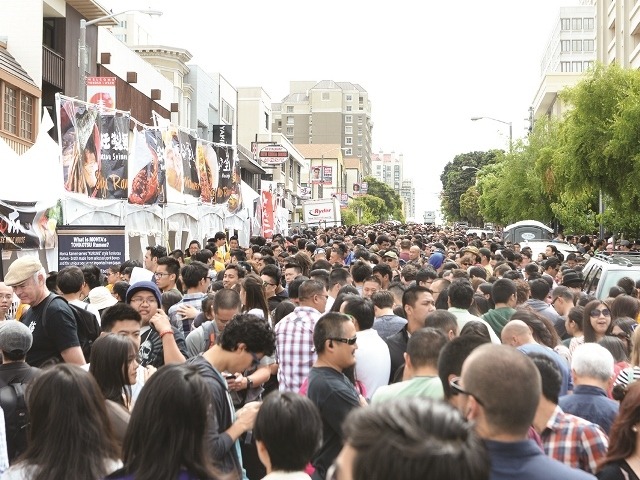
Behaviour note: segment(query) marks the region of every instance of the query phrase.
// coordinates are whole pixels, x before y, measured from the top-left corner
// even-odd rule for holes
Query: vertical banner
[[[156,129],[144,129],[143,131],[134,133],[134,148],[132,153],[129,157],[129,203],[141,205],[149,205],[166,202],[166,192],[165,169],[163,153],[164,149],[161,132]]]
[[[213,143],[218,143],[222,144],[231,145],[232,143],[232,137],[233,125],[212,125],[212,137]]]
[[[184,194],[199,200],[201,194],[201,189],[196,162],[196,151],[197,145],[196,138],[183,131],[180,131],[178,136],[180,141],[180,151],[183,163],[184,179],[184,185],[183,190]]]
[[[362,195],[361,189],[361,185],[358,183],[354,183],[353,186],[353,196],[358,196]]]
[[[322,184],[321,179],[322,167],[320,166],[312,166],[310,172],[310,184]]]
[[[217,153],[214,149],[212,144],[203,140],[199,140],[197,146],[197,158],[196,162],[200,188],[200,200],[202,203],[209,204],[215,203],[219,169]]]
[[[166,183],[167,187],[166,196],[167,202],[183,203],[184,173],[184,165],[180,145],[180,141],[177,128],[172,126],[162,134],[164,145],[164,157],[166,172]]]
[[[130,116],[119,114],[101,116],[101,146],[100,151],[101,165],[98,175],[98,197],[105,199],[126,199],[128,195],[128,164],[129,142],[129,130]]]
[[[226,146],[215,145],[214,148],[218,157],[218,183],[216,191],[216,204],[226,204],[230,213],[235,213],[241,209],[242,205],[242,201],[240,189],[241,182],[239,161],[235,153],[234,149]]]
[[[58,123],[60,143],[62,151],[61,155],[63,166],[64,186],[67,191],[83,194],[92,197],[96,197],[98,193],[98,172],[100,168],[100,115],[96,107],[71,100],[60,99],[60,103]]]
[[[338,198],[339,202],[341,208],[346,208],[348,205],[348,194],[346,193],[337,193],[336,196]]]
[[[262,236],[268,239],[273,237],[275,226],[275,217],[277,197],[276,190],[276,183],[269,181],[262,181],[261,188],[261,222]]]
[[[332,166],[323,166],[322,171],[322,176],[321,183],[324,185],[331,185],[333,182],[333,170]]]
[[[128,114],[113,111],[100,113],[98,107],[69,99],[59,98],[58,123],[64,181],[64,187],[68,191],[102,199],[123,199],[127,197],[127,169],[129,148],[128,137],[130,118]]]
[[[360,192],[362,195],[366,195],[368,192],[368,183],[366,182],[362,182],[361,185]]]

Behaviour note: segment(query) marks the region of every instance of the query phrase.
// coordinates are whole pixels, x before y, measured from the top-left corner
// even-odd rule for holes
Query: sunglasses
[[[452,395],[456,395],[461,394],[469,396],[473,396],[476,400],[478,404],[484,407],[484,403],[475,395],[467,391],[460,386],[460,382],[461,378],[459,377],[455,377],[451,379],[449,383],[451,390]]]
[[[352,346],[357,343],[357,336],[355,336],[351,338],[339,338],[333,337],[327,339],[330,340],[337,341]]]
[[[607,307],[602,309],[595,309],[591,310],[590,315],[592,318],[596,318],[602,315],[606,317],[610,317],[610,311]]]

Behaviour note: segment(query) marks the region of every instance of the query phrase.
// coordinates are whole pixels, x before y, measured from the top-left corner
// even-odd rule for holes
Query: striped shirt
[[[309,374],[310,370],[317,358],[313,341],[313,331],[316,323],[322,314],[312,307],[299,306],[291,313],[285,317],[275,326],[274,330],[276,337],[276,347],[279,367],[278,371],[279,391],[289,391],[298,392],[302,384]]]
[[[541,435],[544,452],[549,456],[573,468],[577,468],[590,473],[595,473],[598,462],[606,457],[608,446],[608,437],[598,425],[573,415],[566,413],[557,405],[545,428]]]

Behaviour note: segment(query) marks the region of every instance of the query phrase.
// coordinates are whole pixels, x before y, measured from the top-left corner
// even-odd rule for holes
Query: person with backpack
[[[100,314],[98,308],[94,305],[83,301],[83,289],[86,284],[83,272],[78,266],[69,266],[61,269],[57,275],[56,283],[62,297],[66,299],[70,305],[74,305],[94,315],[99,325],[100,322]]]
[[[33,256],[25,256],[16,260],[11,264],[5,277],[5,284],[12,286],[21,303],[30,305],[29,309],[21,316],[21,322],[28,327],[32,333],[33,339],[32,347],[28,352],[26,358],[28,364],[35,367],[41,367],[46,364],[61,362],[83,365],[86,363],[78,333],[78,329],[75,312],[64,298],[49,292],[45,284],[46,272],[39,260]]]
[[[0,325],[0,349],[2,353],[2,363],[0,367],[0,403],[4,416],[8,456],[9,462],[13,463],[16,458],[25,451],[27,444],[27,429],[29,422],[25,397],[25,392],[27,384],[41,373],[40,369],[31,366],[24,361],[32,343],[32,335],[29,329],[23,324],[17,321],[8,321]]]

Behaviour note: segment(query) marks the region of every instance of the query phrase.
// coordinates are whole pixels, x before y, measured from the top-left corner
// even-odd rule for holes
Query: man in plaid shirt
[[[299,298],[300,306],[296,307],[294,311],[282,319],[275,327],[277,356],[279,365],[278,374],[279,387],[280,391],[292,391],[297,393],[317,358],[313,341],[313,332],[317,321],[325,309],[328,296],[325,285],[315,280],[307,280],[300,285],[299,292]]]
[[[542,381],[542,393],[534,421],[534,425],[541,437],[545,454],[571,467],[595,474],[598,462],[606,457],[608,446],[608,437],[598,425],[573,415],[565,413],[558,405],[558,400],[561,382],[561,375],[553,361],[541,354],[530,355],[540,373]]]

